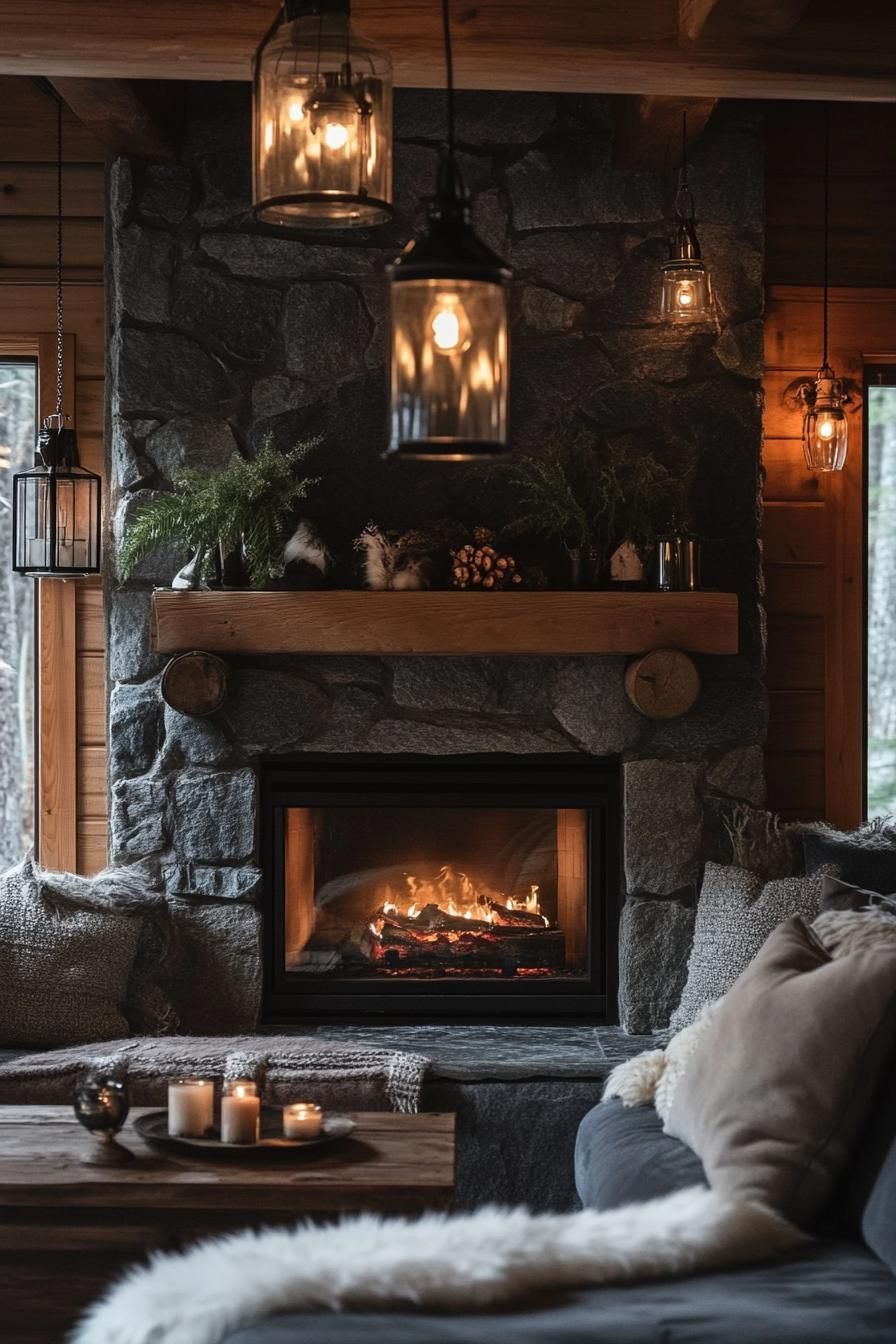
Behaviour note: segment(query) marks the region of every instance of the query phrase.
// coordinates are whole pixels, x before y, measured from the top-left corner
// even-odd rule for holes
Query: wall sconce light
[[[256,218],[263,222],[307,229],[366,227],[383,223],[392,215],[392,68],[388,53],[358,35],[350,21],[350,0],[284,0],[280,14],[255,55],[253,117],[253,207]]]
[[[479,239],[472,228],[469,197],[455,158],[454,89],[448,0],[442,3],[447,82],[448,141],[440,170],[436,197],[430,205],[427,230],[387,268],[391,300],[391,437],[386,456],[452,462],[495,457],[507,450],[508,344],[508,291],[511,269]]]
[[[712,319],[713,313],[710,275],[701,257],[701,250],[697,236],[694,200],[688,181],[687,136],[687,110],[682,114],[682,157],[679,185],[675,202],[675,213],[678,227],[670,246],[670,257],[662,266],[662,290],[661,313],[663,320],[674,323],[691,324],[703,323]]]

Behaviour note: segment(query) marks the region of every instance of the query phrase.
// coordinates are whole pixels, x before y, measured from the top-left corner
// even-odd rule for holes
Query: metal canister
[[[701,575],[700,571],[701,551],[700,539],[693,534],[687,533],[679,537],[678,589],[682,591],[699,591],[701,586]]]
[[[680,539],[677,534],[672,533],[657,537],[654,580],[654,589],[665,592],[677,591],[679,587]]]

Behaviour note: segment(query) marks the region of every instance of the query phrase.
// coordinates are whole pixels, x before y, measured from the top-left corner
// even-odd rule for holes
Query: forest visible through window
[[[869,386],[866,410],[868,421],[868,605],[867,760],[867,815],[896,814],[896,386]]]
[[[34,580],[13,574],[10,567],[12,522],[11,487],[13,473],[32,468],[36,425],[37,369],[35,361],[0,360],[0,872],[17,862],[34,843]]]

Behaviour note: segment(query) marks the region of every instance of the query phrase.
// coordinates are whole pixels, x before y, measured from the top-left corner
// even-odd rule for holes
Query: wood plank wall
[[[53,332],[55,325],[54,261],[55,257],[55,103],[50,94],[30,79],[0,78],[0,337]],[[65,330],[75,338],[75,412],[82,463],[93,471],[103,472],[105,337],[103,274],[104,200],[104,154],[98,142],[67,111],[64,118],[65,306]],[[75,791],[75,834],[67,840],[47,836],[40,858],[50,866],[74,862],[80,872],[93,872],[106,864],[107,830],[104,629],[100,580],[81,580],[75,590],[74,666],[58,668],[61,700],[74,698],[76,757],[75,780],[44,781],[45,788]],[[55,814],[66,811],[59,798],[43,796],[40,811]],[[43,732],[53,731],[49,704],[44,716]]]
[[[816,104],[771,104],[766,114],[766,277],[768,289],[765,329],[765,574],[768,617],[768,676],[771,715],[766,757],[769,804],[789,817],[826,817],[843,826],[855,825],[863,814],[863,677],[864,567],[861,405],[850,412],[850,446],[846,472],[826,477],[808,473],[803,460],[800,412],[784,402],[785,389],[797,378],[813,375],[821,355],[822,195],[823,108]],[[892,151],[896,130],[896,106],[839,104],[832,107],[831,278],[831,359],[838,373],[861,381],[863,361],[870,356],[896,352],[896,163]]]

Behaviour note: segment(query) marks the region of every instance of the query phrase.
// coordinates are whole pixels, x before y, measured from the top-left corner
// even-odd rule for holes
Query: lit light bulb
[[[693,286],[689,283],[684,283],[679,286],[677,300],[679,306],[687,308],[693,305],[694,301],[694,297]]]
[[[328,121],[324,129],[324,144],[330,151],[338,151],[344,149],[349,139],[348,129],[341,122]]]
[[[446,355],[461,353],[470,347],[472,334],[466,311],[455,294],[443,293],[438,295],[429,320],[429,329],[432,334],[432,341],[437,352]]]
[[[829,440],[834,437],[835,428],[832,420],[825,418],[819,418],[817,428],[818,436],[822,439]]]
[[[295,99],[290,102],[288,109],[288,115],[290,120],[294,122],[303,120],[304,116],[304,107],[302,101],[298,99]]]

